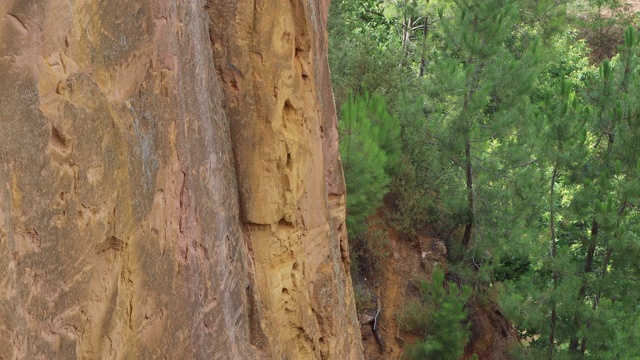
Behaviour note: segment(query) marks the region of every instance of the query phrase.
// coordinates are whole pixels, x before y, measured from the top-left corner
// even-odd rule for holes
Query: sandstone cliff
[[[0,350],[0,359],[150,359],[263,359],[356,359],[362,356],[350,281],[344,219],[344,188],[337,150],[336,120],[327,67],[325,26],[328,3],[320,0],[188,1],[149,0],[119,1],[8,0],[0,2]]]

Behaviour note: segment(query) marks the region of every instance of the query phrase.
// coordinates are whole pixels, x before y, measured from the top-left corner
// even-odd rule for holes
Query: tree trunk
[[[552,248],[551,252],[553,269],[553,295],[554,297],[558,286],[558,275],[555,266],[555,260],[557,253],[557,246],[555,232],[555,206],[554,202],[555,182],[557,174],[558,161],[556,161],[553,170],[551,182],[549,205],[550,205],[550,234],[552,242]],[[555,327],[557,319],[557,312],[555,299],[551,299],[551,311],[550,326],[549,341],[548,358],[551,359],[553,358],[555,335]]]
[[[474,203],[473,178],[473,172],[471,150],[471,133],[472,129],[471,122],[467,117],[468,125],[465,136],[465,162],[466,184],[468,207],[468,216],[463,237],[463,244],[466,248],[471,241],[475,215],[474,212]],[[468,77],[466,81],[470,80],[469,89],[465,97],[463,105],[463,114],[469,116],[469,104],[476,88],[478,85],[478,78],[483,67],[481,63],[473,72],[470,79]]]
[[[593,302],[592,308],[594,311],[597,309],[599,301],[602,291],[602,284],[607,273],[607,271],[610,261],[613,250],[613,248],[609,245],[606,250],[603,260],[600,278],[597,285],[597,290],[595,298]],[[587,339],[585,335],[581,340],[580,351],[581,356],[584,356],[586,349]],[[618,215],[622,216],[627,206],[626,200],[618,211]],[[586,326],[588,327],[591,325],[590,323]]]
[[[607,270],[613,250],[614,248],[608,247],[604,256],[601,274],[600,283],[598,286],[598,290],[592,306],[592,309],[595,311],[597,308],[598,304],[601,294],[601,284],[607,272]],[[584,356],[586,349],[587,339],[585,335],[581,340],[580,352],[581,356]]]
[[[404,58],[407,58],[408,54],[408,47],[410,38],[411,28],[411,16],[407,12],[407,1],[405,0],[404,3],[403,17],[402,34],[402,47]]]
[[[594,219],[592,223],[591,234],[589,241],[585,263],[584,273],[582,276],[582,282],[576,301],[580,304],[584,299],[586,295],[587,285],[587,274],[593,272],[593,263],[599,227],[599,223]],[[578,347],[580,342],[576,333],[571,339],[569,347],[570,351],[574,352],[578,352]],[[576,313],[574,315],[574,328],[577,332],[581,325],[579,313],[579,309],[576,309]],[[583,338],[583,344],[587,341]]]
[[[419,76],[422,77],[424,76],[426,65],[425,50],[426,52],[426,44],[428,32],[428,18],[425,16],[423,28],[422,50],[421,50],[420,71]]]
[[[473,182],[473,178],[471,156],[471,143],[468,137],[465,143],[465,161],[466,179],[466,183],[468,206],[468,218],[467,222],[465,226],[465,230],[463,238],[463,245],[467,246],[470,242],[472,235],[472,231],[474,223],[474,205]]]

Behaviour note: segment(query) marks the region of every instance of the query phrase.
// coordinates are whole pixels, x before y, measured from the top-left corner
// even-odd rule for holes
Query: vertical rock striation
[[[273,339],[274,352],[288,358],[347,358],[360,356],[359,332],[353,316],[344,316],[355,312],[351,287],[348,280],[348,254],[344,224],[344,189],[342,169],[338,159],[336,119],[328,69],[325,24],[329,3],[298,0],[237,2],[222,0],[209,0],[207,9],[211,17],[211,39],[215,61],[223,86],[237,170],[243,227],[251,256],[257,291],[262,307],[263,328],[267,338]],[[222,22],[215,19],[229,19]]]
[[[327,70],[325,23],[327,4],[318,1],[177,1],[159,0],[119,1],[9,0],[0,2],[0,330],[0,359],[139,359],[362,358],[349,277],[344,227],[344,189],[338,156],[335,114]]]

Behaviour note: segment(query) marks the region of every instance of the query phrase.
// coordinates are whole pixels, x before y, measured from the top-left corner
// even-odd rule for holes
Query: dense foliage
[[[640,287],[640,125],[639,32],[634,28],[636,17],[617,1],[439,0],[334,0],[330,16],[330,59],[337,103],[341,104],[341,154],[344,162],[348,192],[348,224],[352,238],[366,232],[367,217],[382,204],[382,198],[389,188],[393,202],[387,209],[390,222],[407,238],[429,229],[446,240],[455,277],[478,292],[500,287],[502,307],[530,344],[513,356],[520,358],[568,358],[619,359],[640,357]],[[414,351],[434,351],[442,340],[432,331]],[[453,307],[439,328],[461,323],[461,308]],[[445,347],[462,351],[464,337],[456,340]]]
[[[431,282],[421,280],[417,283],[421,297],[421,304],[413,309],[405,309],[400,315],[402,325],[406,328],[408,324],[411,328],[406,330],[427,334],[423,340],[408,348],[404,355],[408,359],[458,359],[463,353],[464,345],[467,341],[469,336],[468,326],[462,323],[467,316],[464,306],[472,290],[467,286],[459,287],[453,282],[445,282],[445,274],[442,269],[436,268],[433,273]],[[423,315],[424,320],[419,322],[402,323],[402,318],[410,315],[417,316]],[[411,314],[411,310],[423,312],[421,314]]]
[[[367,91],[357,94],[348,93],[346,101],[342,104],[339,131],[341,142],[340,151],[345,174],[347,193],[347,224],[348,234],[352,244],[352,263],[355,268],[365,267],[375,267],[380,257],[385,254],[386,238],[378,231],[368,229],[368,219],[382,203],[383,198],[388,192],[388,187],[392,176],[398,174],[400,154],[398,138],[400,129],[398,121],[389,114],[386,104],[379,94],[370,95]]]
[[[385,101],[378,95],[371,96],[366,92],[356,95],[350,94],[342,107],[339,131],[341,142],[340,152],[343,162],[348,196],[347,201],[348,213],[347,224],[350,238],[360,235],[366,231],[366,220],[381,203],[391,180],[391,176],[397,167],[400,153],[397,140],[399,131],[398,123],[387,111]]]

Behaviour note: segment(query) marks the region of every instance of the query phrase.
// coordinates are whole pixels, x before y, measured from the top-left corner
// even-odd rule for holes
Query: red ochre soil
[[[417,291],[411,282],[416,279],[430,279],[433,266],[436,261],[446,269],[446,256],[436,251],[443,241],[430,237],[419,236],[415,239],[404,239],[390,226],[384,224],[383,229],[388,235],[388,256],[379,264],[379,268],[367,275],[361,275],[358,281],[360,286],[364,286],[374,297],[370,311],[375,314],[376,306],[376,295],[380,294],[381,312],[378,324],[378,330],[384,343],[384,351],[381,351],[368,325],[361,326],[362,339],[365,359],[401,359],[405,346],[410,346],[420,340],[419,336],[399,330],[397,315],[407,301],[413,296],[417,296]],[[467,305],[470,315],[472,338],[468,345],[463,359],[471,359],[475,353],[479,360],[486,359],[496,360],[509,359],[507,350],[513,346],[518,346],[517,334],[514,327],[504,318],[496,302],[492,301],[484,305],[472,299]]]

